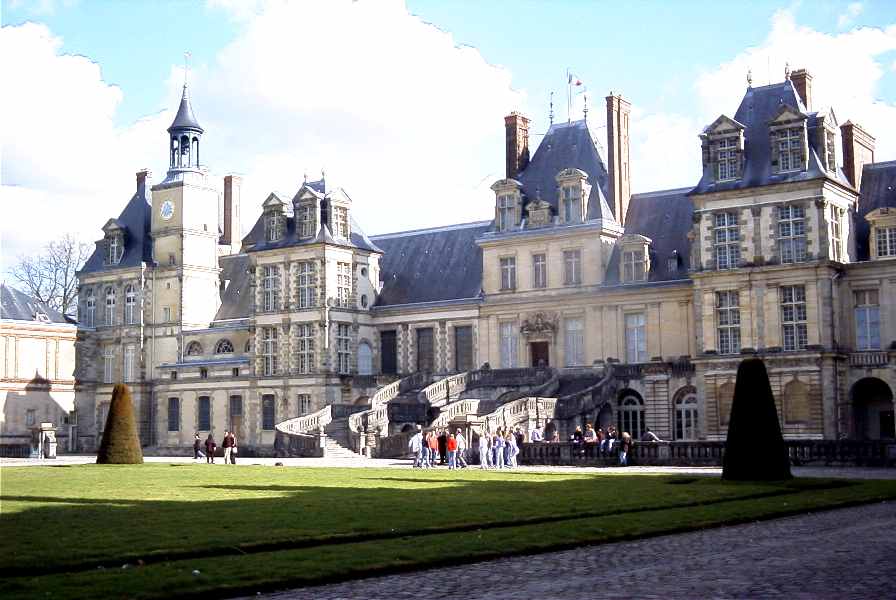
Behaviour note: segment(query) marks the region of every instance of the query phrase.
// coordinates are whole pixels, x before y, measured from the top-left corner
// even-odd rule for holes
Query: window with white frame
[[[312,205],[304,205],[299,207],[298,211],[299,235],[303,238],[308,238],[314,236],[315,232],[315,207]]]
[[[339,374],[349,374],[351,371],[351,325],[341,323],[337,325],[337,335],[336,339],[337,351],[337,369]]]
[[[275,396],[272,394],[266,394],[262,396],[262,430],[274,430],[276,417],[275,410]]]
[[[96,299],[92,288],[88,288],[85,292],[86,299],[85,302],[85,312],[83,320],[83,326],[91,328],[95,326],[96,304]]]
[[[546,254],[534,254],[532,257],[533,279],[533,288],[547,288],[547,273]]]
[[[837,168],[836,153],[836,135],[834,131],[828,130],[826,129],[824,133],[825,141],[825,164],[828,171],[835,172]]]
[[[346,239],[349,237],[349,230],[348,211],[346,207],[336,206],[332,206],[333,222],[333,235],[336,237]]]
[[[782,263],[797,263],[806,261],[806,239],[805,210],[803,206],[790,205],[778,207],[778,241]]]
[[[352,268],[350,263],[339,262],[337,265],[337,296],[338,306],[347,307],[351,307],[352,277]]]
[[[302,309],[315,307],[317,303],[316,276],[316,264],[312,261],[304,261],[297,264],[297,282],[298,308]]]
[[[134,345],[126,345],[124,351],[124,382],[131,382],[136,380],[136,350]]]
[[[123,241],[121,233],[114,233],[109,236],[107,243],[108,252],[107,257],[107,264],[118,264],[122,258],[123,252]]]
[[[581,250],[567,250],[563,252],[564,264],[564,285],[580,285],[582,282]]]
[[[854,292],[855,306],[854,310],[856,331],[856,350],[880,350],[880,310],[878,290],[859,290]]]
[[[783,349],[789,351],[806,349],[807,343],[807,318],[805,286],[798,285],[796,286],[784,286],[780,287],[781,299]]]
[[[715,213],[714,226],[714,239],[717,269],[723,270],[737,268],[740,257],[740,243],[738,217],[736,212]]]
[[[125,292],[125,324],[133,324],[137,323],[137,297],[136,290],[134,285],[127,285]]]
[[[633,439],[639,440],[645,429],[645,413],[643,404],[640,398],[633,395],[626,395],[619,401],[618,420],[618,432],[627,432],[631,435]]]
[[[299,373],[307,374],[314,372],[315,340],[315,327],[313,323],[303,323],[297,325],[296,333],[297,343],[297,369]]]
[[[646,319],[644,313],[630,313],[625,315],[625,331],[626,359],[628,363],[642,363],[648,361],[646,342]]]
[[[740,316],[739,305],[739,291],[721,291],[716,293],[716,307],[718,342],[718,353],[723,354],[736,354],[740,352],[741,348]]]
[[[832,259],[839,262],[843,262],[844,258],[842,238],[842,221],[844,210],[834,205],[830,205],[829,212],[830,231],[832,254]]]
[[[581,194],[581,187],[577,185],[567,185],[562,187],[562,201],[561,205],[563,221],[567,223],[575,223],[583,221]]]
[[[636,282],[645,281],[647,277],[647,263],[645,259],[645,253],[643,249],[623,251],[623,282]]]
[[[501,287],[501,291],[514,290],[516,287],[516,264],[515,257],[504,257],[500,259]]]
[[[268,242],[275,242],[283,238],[284,221],[283,216],[279,213],[276,212],[268,214],[266,218],[266,238]]]
[[[167,307],[163,307],[163,322],[170,322],[171,320],[171,308],[166,306]]]
[[[791,127],[776,131],[778,158],[778,171],[782,172],[802,170],[803,127]]]
[[[499,328],[500,338],[500,354],[501,368],[516,368],[518,361],[517,357],[518,349],[518,338],[516,324],[513,322],[505,322],[500,324]]]
[[[107,348],[104,353],[103,358],[103,383],[109,384],[113,383],[114,373],[114,361],[115,357],[113,349]]]
[[[105,325],[115,325],[116,290],[112,287],[107,287],[105,293]]]
[[[676,401],[675,406],[675,419],[674,440],[696,440],[698,436],[698,431],[697,427],[698,419],[698,403],[696,394],[692,393],[688,393]]]
[[[280,266],[271,265],[263,267],[263,311],[270,311],[278,310],[280,306]]]
[[[506,231],[512,229],[516,224],[516,199],[514,195],[510,194],[502,194],[498,196],[497,204],[498,208],[497,220],[498,218],[498,225],[497,229],[500,231]]]
[[[308,394],[298,394],[297,400],[297,404],[298,416],[308,415],[311,411],[311,396]]]
[[[875,231],[877,254],[878,257],[883,257],[896,256],[896,227],[876,227]]]
[[[279,371],[278,342],[278,331],[276,327],[264,327],[262,330],[262,348],[263,374],[266,376],[276,375]]]
[[[565,360],[566,366],[581,366],[585,364],[584,349],[584,328],[582,318],[567,318],[565,321]]]
[[[716,144],[716,159],[718,167],[718,181],[735,180],[738,176],[738,139],[733,137],[720,139]]]

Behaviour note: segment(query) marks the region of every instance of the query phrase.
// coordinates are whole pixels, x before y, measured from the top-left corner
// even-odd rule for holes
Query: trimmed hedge
[[[99,452],[97,458],[97,464],[143,464],[142,452],[135,419],[130,390],[125,384],[116,384],[114,388],[110,407]]]

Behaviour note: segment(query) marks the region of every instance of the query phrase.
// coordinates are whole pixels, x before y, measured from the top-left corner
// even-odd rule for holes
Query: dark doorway
[[[531,367],[545,367],[549,366],[549,342],[530,342]]]
[[[896,435],[894,431],[894,412],[893,395],[888,385],[882,380],[872,377],[868,377],[858,381],[852,386],[851,393],[854,415],[854,434],[857,439],[877,440],[882,439],[893,439]]]
[[[880,437],[882,439],[892,439],[896,438],[896,419],[894,419],[894,410],[886,410],[879,413]]]
[[[238,395],[233,395],[229,397],[229,408],[230,416],[229,431],[234,432],[238,437],[242,436],[242,426],[243,414],[242,397]]]
[[[397,374],[397,355],[396,330],[380,331],[381,347],[381,372],[384,374]]]
[[[464,372],[472,369],[473,361],[473,351],[472,326],[455,327],[455,370],[458,372]]]
[[[417,370],[421,372],[432,372],[434,367],[434,349],[433,328],[421,328],[416,330],[417,352]]]

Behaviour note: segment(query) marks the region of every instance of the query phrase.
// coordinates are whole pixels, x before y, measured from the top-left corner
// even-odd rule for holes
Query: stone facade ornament
[[[534,335],[554,335],[557,329],[557,314],[552,315],[542,312],[538,312],[530,319],[525,319],[522,323],[520,330],[522,334],[529,336]]]

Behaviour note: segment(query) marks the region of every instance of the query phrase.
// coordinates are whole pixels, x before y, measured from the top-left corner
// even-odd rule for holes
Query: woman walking
[[[478,447],[479,449],[480,469],[488,469],[490,466],[490,455],[489,442],[490,436],[487,431],[482,431],[479,436],[479,443]]]
[[[214,464],[214,455],[216,448],[216,443],[213,437],[211,431],[205,441],[207,463]]]

